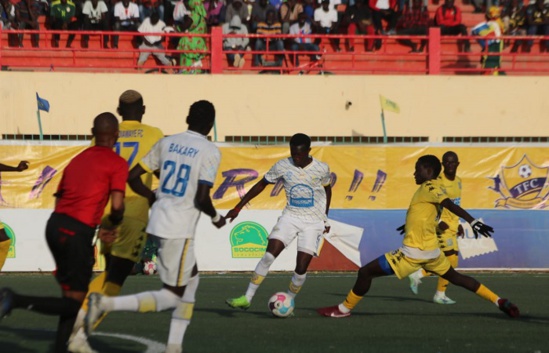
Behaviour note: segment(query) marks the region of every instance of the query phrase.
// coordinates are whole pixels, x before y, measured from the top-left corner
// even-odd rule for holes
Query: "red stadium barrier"
[[[468,37],[474,43],[479,37],[441,36],[438,28],[431,28],[427,36],[404,36],[400,35],[384,36],[348,35],[308,36],[321,39],[320,52],[293,52],[288,50],[278,53],[284,57],[280,66],[252,66],[253,55],[261,54],[270,62],[277,53],[268,50],[222,51],[223,36],[220,27],[213,27],[211,33],[203,35],[208,49],[202,52],[179,50],[175,44],[180,38],[191,35],[180,33],[164,33],[166,53],[173,58],[174,67],[165,67],[154,61],[152,55],[141,69],[145,72],[230,74],[253,73],[298,74],[371,74],[470,75],[503,73],[515,75],[549,74],[549,53],[544,50],[544,43],[549,37],[537,36],[518,37],[506,36],[500,38],[507,44],[518,40],[535,42],[530,52],[510,53],[510,44],[500,53],[483,53],[478,45],[473,44],[473,52],[464,52],[459,49],[458,41]],[[140,36],[134,32],[38,31],[5,31],[0,30],[0,65],[4,69],[21,70],[83,71],[106,72],[136,72],[139,50],[133,41]],[[338,37],[342,44],[349,40],[359,43],[367,39],[377,40],[381,45],[379,49],[373,52],[362,50],[359,44],[354,52],[336,51],[331,48],[329,39]],[[410,39],[417,43],[423,38],[429,42],[424,53],[409,53],[409,48],[398,42],[403,39]],[[501,70],[483,69],[480,63],[482,57],[500,55],[502,61]],[[120,36],[119,49],[103,49],[102,38],[103,34]],[[225,58],[228,53],[244,55],[246,63],[243,67],[231,67]],[[178,61],[181,56],[190,53],[201,54],[200,66],[187,65]],[[259,37],[268,40],[280,38],[287,42],[296,37],[286,35],[273,37],[248,35],[252,42]],[[9,39],[18,34],[24,34],[23,47],[14,46]],[[64,48],[68,33],[74,33],[77,37],[71,48]],[[40,48],[31,47],[30,38],[32,34],[40,34]],[[83,34],[91,35],[88,48],[81,48],[80,39]],[[51,47],[53,34],[61,34],[60,47]],[[294,54],[298,54],[301,65],[293,65]],[[310,55],[318,55],[321,59],[315,62],[310,60]]]

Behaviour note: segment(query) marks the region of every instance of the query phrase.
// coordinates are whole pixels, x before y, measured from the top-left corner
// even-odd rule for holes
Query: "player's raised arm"
[[[19,166],[14,167],[10,166],[0,163],[0,172],[9,172],[13,171],[20,172],[25,170],[29,168],[28,167],[29,162],[27,161],[20,161],[18,165]]]
[[[269,183],[265,178],[263,178],[253,186],[245,195],[241,200],[233,209],[229,211],[225,217],[232,222],[236,218],[243,207],[254,198],[260,194],[265,188]]]
[[[475,235],[475,238],[478,238],[479,233],[486,237],[491,237],[491,235],[494,231],[492,227],[485,224],[476,219],[472,216],[465,210],[459,206],[455,204],[448,198],[446,198],[439,204],[461,218],[468,222],[471,226]]]

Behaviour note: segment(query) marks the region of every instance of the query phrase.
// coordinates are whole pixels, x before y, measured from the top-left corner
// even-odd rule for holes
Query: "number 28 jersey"
[[[220,163],[221,154],[218,148],[201,134],[191,131],[186,132],[164,138],[158,142],[144,158],[140,161],[140,165],[147,171],[160,170],[159,187],[156,192],[157,199],[151,209],[150,219],[147,228],[147,233],[163,238],[171,239],[180,238],[193,238],[201,211],[195,206],[195,197],[199,183],[213,186]]]

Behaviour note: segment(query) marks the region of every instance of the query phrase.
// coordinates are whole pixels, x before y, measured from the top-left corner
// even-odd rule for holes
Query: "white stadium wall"
[[[37,72],[0,72],[0,105],[2,109],[0,123],[0,134],[39,134],[36,113],[36,92],[49,101],[51,108],[49,113],[41,112],[43,134],[89,134],[92,118],[104,111],[116,112],[118,94],[127,89],[135,89],[143,93],[147,110],[145,122],[158,126],[167,134],[173,134],[185,129],[185,119],[190,103],[200,99],[208,99],[214,103],[218,112],[217,141],[224,141],[225,136],[257,135],[288,136],[299,131],[318,136],[381,136],[383,132],[380,117],[380,94],[400,105],[400,114],[385,112],[386,131],[389,136],[428,136],[430,142],[441,142],[443,136],[545,136],[549,130],[548,108],[549,77],[426,76],[306,76],[246,75],[148,75],[119,74]]]

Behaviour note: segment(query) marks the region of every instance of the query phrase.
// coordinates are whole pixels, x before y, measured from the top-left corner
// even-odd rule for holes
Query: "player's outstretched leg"
[[[473,292],[479,296],[493,303],[502,311],[512,318],[520,317],[520,313],[518,307],[507,299],[503,299],[475,279],[471,277],[461,274],[451,267],[443,276],[441,276],[453,284],[467,289]]]

